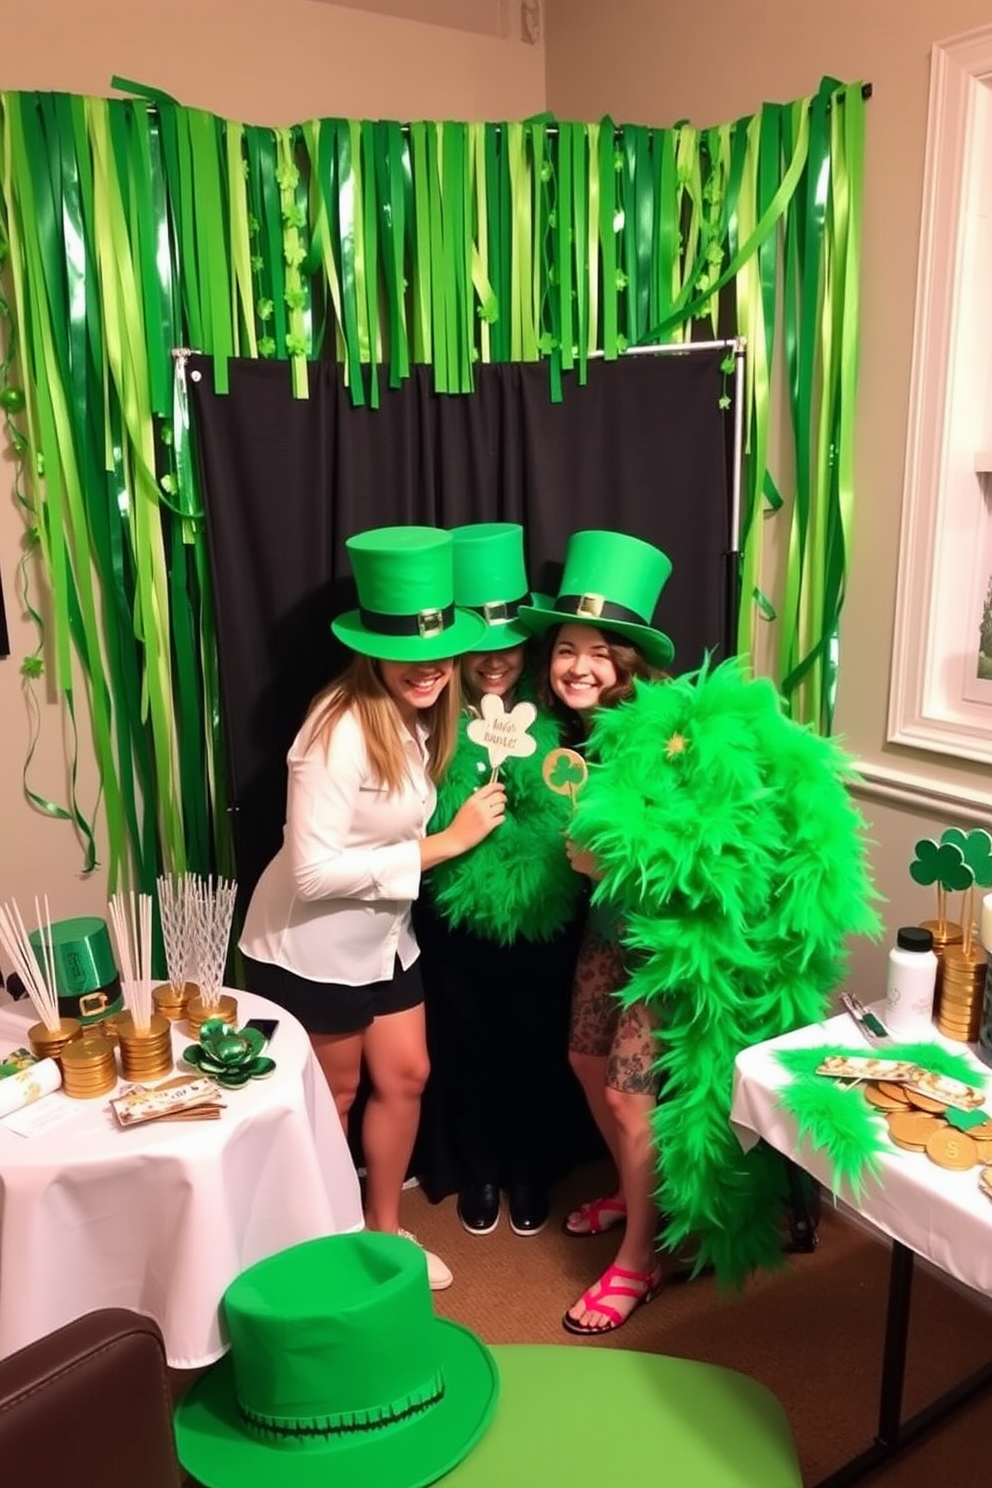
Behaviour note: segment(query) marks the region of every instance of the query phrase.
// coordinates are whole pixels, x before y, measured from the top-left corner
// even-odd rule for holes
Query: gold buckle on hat
[[[79,999],[79,1011],[82,1017],[93,1016],[98,1013],[104,1011],[109,1004],[109,1000],[106,994],[102,991],[82,995]]]
[[[444,618],[442,610],[436,608],[423,610],[417,613],[416,619],[419,638],[426,639],[436,637],[442,634],[444,630]]]
[[[575,615],[590,616],[600,618],[606,599],[602,594],[587,593],[580,596],[575,611]]]
[[[490,625],[508,624],[512,617],[508,612],[507,602],[493,602],[481,605],[481,612],[484,619]]]

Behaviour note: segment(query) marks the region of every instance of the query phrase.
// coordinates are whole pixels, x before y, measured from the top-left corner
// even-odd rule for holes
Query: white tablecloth
[[[880,1179],[866,1178],[858,1198],[846,1191],[840,1194],[844,1201],[887,1235],[898,1240],[968,1286],[992,1296],[992,1202],[983,1196],[977,1184],[978,1167],[961,1173],[940,1168],[922,1154],[889,1146],[880,1158]],[[780,1049],[848,1044],[856,1054],[884,1056],[884,1049],[871,1050],[846,1014],[744,1050],[737,1058],[731,1120],[745,1151],[761,1138],[804,1168],[830,1190],[833,1186],[832,1168],[825,1153],[807,1142],[799,1143],[795,1119],[780,1105],[779,1094],[790,1078],[775,1056]],[[933,1040],[972,1059],[976,1083],[989,1089],[987,1108],[992,1115],[992,1077],[989,1070],[965,1046],[944,1041],[934,1030]]]
[[[0,1120],[0,1358],[88,1311],[117,1305],[152,1315],[162,1329],[171,1366],[195,1368],[216,1360],[226,1350],[217,1308],[225,1288],[245,1267],[290,1245],[319,1236],[361,1228],[363,1222],[358,1179],[329,1091],[302,1026],[281,1008],[239,990],[239,1024],[258,1016],[278,1018],[279,1026],[268,1051],[278,1067],[271,1077],[225,1093],[226,1108],[218,1121],[153,1123],[130,1130],[118,1129],[106,1098],[70,1102],[60,1091],[44,1099],[73,1106],[71,1121],[31,1136],[17,1135]],[[0,1007],[0,1054],[27,1042],[27,1029],[35,1019],[25,1003]],[[191,1041],[183,1023],[174,1027],[173,1046],[176,1057]]]

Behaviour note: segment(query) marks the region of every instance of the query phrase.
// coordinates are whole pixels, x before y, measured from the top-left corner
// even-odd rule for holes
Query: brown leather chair
[[[0,1477],[9,1484],[68,1485],[79,1488],[176,1488],[185,1481],[175,1453],[169,1376],[161,1332],[152,1320],[124,1309],[106,1309],[90,1313],[0,1361]]]

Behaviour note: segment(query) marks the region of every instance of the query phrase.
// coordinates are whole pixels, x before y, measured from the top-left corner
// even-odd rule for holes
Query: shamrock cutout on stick
[[[962,852],[964,863],[961,876],[966,872],[970,874],[970,882],[964,886],[965,896],[961,916],[963,928],[963,949],[966,955],[971,955],[974,926],[974,887],[984,888],[992,886],[992,835],[982,829],[975,829],[966,834],[958,828],[949,828],[941,836],[941,846],[955,846]]]
[[[565,748],[559,748],[549,752],[545,757],[542,768],[542,776],[547,786],[555,793],[570,796],[574,808],[576,796],[588,777],[588,768],[584,759],[576,751]]]
[[[931,839],[922,839],[915,844],[915,857],[908,868],[914,881],[923,886],[934,884],[946,892],[967,889],[975,879],[972,870],[966,865],[961,847],[957,842],[943,842],[939,844]]]
[[[536,717],[536,709],[531,702],[520,702],[507,714],[502,698],[495,694],[487,693],[481,699],[480,707],[481,717],[473,719],[468,725],[467,734],[470,739],[487,750],[492,771],[492,780],[496,779],[499,767],[507,757],[527,757],[537,749],[536,741],[527,731]]]
[[[941,845],[951,844],[960,847],[965,864],[972,870],[974,886],[987,888],[992,886],[992,834],[982,829],[974,829],[966,834],[958,828],[949,828],[941,835]]]

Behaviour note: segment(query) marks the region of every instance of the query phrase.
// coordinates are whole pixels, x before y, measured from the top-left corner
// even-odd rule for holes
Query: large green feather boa
[[[712,1265],[723,1282],[739,1282],[751,1269],[780,1262],[784,1164],[761,1145],[745,1156],[729,1124],[735,1056],[741,1049],[824,1017],[831,991],[842,977],[846,936],[878,931],[859,815],[847,791],[853,772],[839,746],[787,720],[772,684],[748,678],[737,660],[674,681],[640,684],[632,702],[598,715],[589,739],[590,777],[578,800],[571,836],[594,853],[605,874],[594,896],[620,905],[633,970],[623,999],[647,1002],[658,1016],[663,1095],[655,1115],[660,1207],[667,1217],[666,1243],[676,1246],[691,1238],[697,1246],[698,1267]]]
[[[571,810],[569,799],[550,791],[540,774],[545,756],[559,745],[559,728],[553,717],[540,711],[529,730],[538,746],[530,757],[505,759],[499,774],[507,792],[507,813],[502,823],[473,850],[434,867],[428,875],[429,890],[436,908],[450,923],[503,945],[520,938],[533,941],[549,939],[576,916],[585,881],[568,864],[563,841]],[[437,806],[428,829],[435,832],[447,826],[467,797],[490,777],[486,751],[467,738],[468,717],[461,721],[455,756],[438,788]]]

